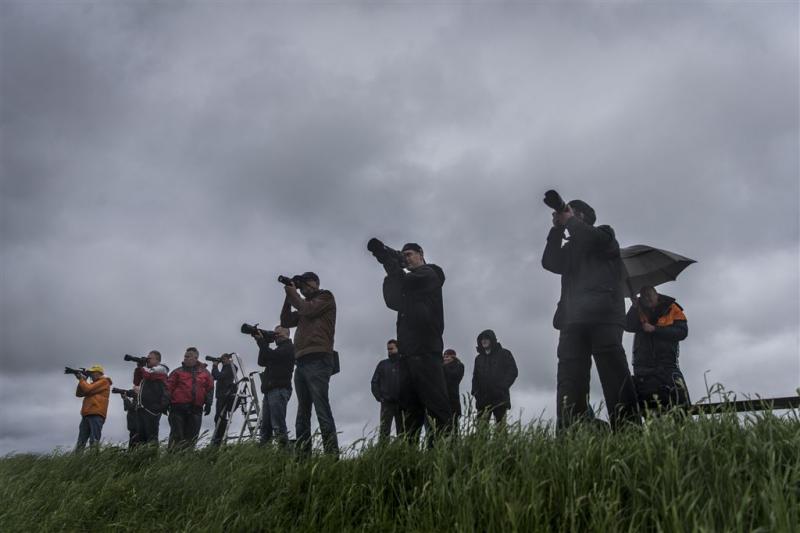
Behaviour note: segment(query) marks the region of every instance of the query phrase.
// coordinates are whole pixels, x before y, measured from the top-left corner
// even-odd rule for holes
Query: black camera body
[[[568,208],[567,204],[555,190],[548,190],[545,194],[543,201],[546,205],[552,209],[557,212],[566,212]]]
[[[368,241],[367,248],[382,265],[395,265],[401,268],[407,267],[403,253],[384,244],[383,242],[376,238],[372,238]]]
[[[86,368],[80,368],[76,369],[69,367],[65,367],[64,373],[67,374],[71,374],[76,376],[81,375],[87,376],[89,373]]]
[[[132,362],[136,362],[137,364],[142,366],[146,365],[147,361],[147,357],[141,357],[133,356],[125,353],[124,357],[124,361]]]
[[[265,330],[258,328],[258,324],[252,325],[245,323],[240,328],[241,333],[255,337],[259,331],[265,341],[270,342],[274,342],[276,338],[276,333],[271,330]]]
[[[135,390],[131,389],[123,389],[115,387],[111,389],[111,392],[115,394],[120,394],[127,397],[132,398],[136,396]]]

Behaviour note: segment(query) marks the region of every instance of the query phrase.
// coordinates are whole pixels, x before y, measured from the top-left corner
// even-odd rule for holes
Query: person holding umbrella
[[[636,394],[622,343],[623,328],[625,324],[624,279],[625,272],[614,230],[608,225],[595,227],[596,216],[593,208],[581,200],[574,200],[566,204],[555,191],[547,191],[544,202],[553,209],[553,226],[549,232],[542,260],[543,268],[561,276],[561,296],[553,321],[554,327],[559,330],[557,382],[557,426],[564,429],[579,419],[588,419],[588,401],[592,356],[596,362],[612,428],[618,428],[623,422],[642,423],[638,413]],[[565,232],[570,232],[566,244],[562,244],[566,237]]]
[[[682,308],[673,298],[659,293],[651,286],[645,286],[640,289],[640,298],[632,297],[632,305],[626,316],[626,331],[634,333],[633,356],[633,377],[641,407],[646,410],[659,410],[677,406],[686,407],[691,405],[687,387],[679,366],[679,342],[685,339],[688,334],[687,320]]]

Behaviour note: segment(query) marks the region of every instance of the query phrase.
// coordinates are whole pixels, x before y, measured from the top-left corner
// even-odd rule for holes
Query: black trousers
[[[227,432],[229,422],[235,396],[230,396],[226,398],[216,398],[215,415],[214,419],[215,425],[215,430],[211,440],[211,444],[216,445],[221,444]]]
[[[126,425],[129,432],[129,449],[134,447],[141,442],[139,437],[138,426],[138,410],[135,408],[131,408],[126,411]]]
[[[395,434],[398,435],[402,434],[403,430],[403,423],[401,407],[399,403],[386,401],[387,402],[381,402],[380,415],[379,441],[387,440],[391,432],[392,423],[394,422],[395,430]]]
[[[566,428],[579,419],[587,418],[592,355],[596,364],[612,428],[616,428],[623,422],[640,423],[635,390],[622,343],[623,330],[621,326],[610,324],[578,324],[569,326],[560,333],[558,348],[557,395],[557,424],[559,428]]]
[[[171,404],[168,419],[170,427],[169,444],[170,449],[179,446],[193,446],[197,439],[201,428],[202,420],[202,407],[198,407],[188,404]]]
[[[677,407],[686,408],[691,407],[691,402],[686,384],[680,369],[673,369],[634,370],[633,378],[635,385],[640,407],[643,411],[648,411],[656,413]]]
[[[453,418],[446,387],[441,354],[437,353],[418,355],[404,355],[401,359],[401,369],[405,374],[406,378],[401,393],[401,404],[403,412],[403,431],[409,439],[413,440],[418,438],[426,419],[426,412],[434,426],[434,435],[443,432],[448,432],[452,429]],[[430,439],[427,443],[432,444],[434,439]]]
[[[159,429],[161,414],[151,412],[142,407],[136,410],[137,416],[137,434],[138,432],[139,443],[158,443],[159,439]]]
[[[478,404],[476,406],[478,418],[479,421],[488,423],[493,416],[496,424],[503,424],[507,413],[510,408],[506,405],[486,405]]]

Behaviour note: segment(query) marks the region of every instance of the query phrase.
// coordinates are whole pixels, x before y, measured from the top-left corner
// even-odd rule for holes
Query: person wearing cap
[[[377,364],[371,380],[371,391],[376,401],[380,402],[379,442],[387,441],[391,432],[392,423],[394,422],[396,435],[402,434],[403,423],[400,402],[402,379],[400,357],[396,339],[390,339],[387,343],[387,358],[382,360]]]
[[[259,346],[258,365],[266,368],[261,374],[261,391],[263,395],[262,406],[262,417],[260,431],[260,444],[266,444],[274,438],[280,448],[287,448],[289,443],[286,419],[287,406],[292,394],[292,388],[291,384],[295,363],[295,348],[288,329],[279,325],[274,328],[275,336],[275,349],[270,346],[271,342],[257,328],[254,338]]]
[[[655,412],[673,407],[687,407],[691,405],[687,387],[679,365],[679,342],[688,337],[688,323],[682,307],[672,297],[658,293],[653,286],[641,287],[639,298],[632,298],[632,305],[626,316],[626,330],[635,334],[633,344],[633,377],[641,408]]]
[[[215,393],[216,403],[214,421],[215,425],[215,429],[210,442],[213,445],[220,445],[224,436],[227,432],[228,425],[228,421],[235,397],[236,392],[235,366],[232,362],[232,355],[228,353],[223,353],[220,357],[222,368],[219,370],[219,363],[214,362],[211,373],[212,377],[215,382]]]
[[[297,327],[294,338],[295,361],[294,384],[298,402],[295,432],[298,449],[303,455],[310,455],[312,447],[311,422],[312,405],[319,424],[325,453],[338,456],[339,449],[335,423],[329,400],[329,381],[334,372],[334,342],[336,318],[336,304],[334,296],[329,290],[320,290],[320,279],[314,272],[306,272],[298,277],[299,288],[293,281],[285,286],[285,299],[280,317],[281,326],[285,328]]]
[[[447,390],[447,393],[453,417],[453,427],[454,431],[458,431],[458,424],[462,413],[459,388],[465,372],[464,364],[458,359],[455,349],[446,349],[443,354],[443,368]]]
[[[401,248],[405,266],[384,264],[387,273],[383,285],[383,295],[387,307],[397,312],[397,337],[399,350],[402,355],[402,368],[406,377],[402,403],[404,414],[404,430],[409,439],[417,439],[428,416],[432,424],[433,433],[428,441],[429,446],[433,444],[438,433],[449,432],[452,427],[453,416],[447,392],[442,361],[444,321],[442,289],[445,279],[444,271],[438,266],[426,263],[423,249],[418,243],[407,243]],[[372,245],[368,243],[368,249],[373,250]]]
[[[190,347],[185,350],[182,366],[172,371],[167,378],[167,387],[170,397],[170,403],[168,419],[170,430],[168,446],[172,448],[183,446],[194,446],[200,432],[203,414],[210,415],[214,389],[213,380],[204,363],[198,361],[199,353],[196,347]]]
[[[475,403],[479,419],[487,423],[492,415],[497,424],[504,423],[507,411],[511,408],[510,393],[510,388],[518,376],[518,371],[513,354],[499,343],[493,330],[488,329],[481,332],[477,338],[477,355],[475,361],[473,373],[471,393],[475,399]]]
[[[106,418],[112,381],[109,377],[105,376],[103,367],[99,365],[93,365],[87,369],[88,377],[82,374],[77,374],[78,384],[75,396],[83,398],[78,440],[74,451],[78,452],[84,449],[88,440],[90,446],[98,446],[101,438],[102,429]]]
[[[625,313],[623,282],[624,269],[617,240],[613,229],[608,225],[595,226],[596,216],[593,208],[581,200],[574,200],[568,203],[565,211],[553,211],[553,226],[550,230],[542,259],[543,268],[561,276],[561,295],[553,320],[554,327],[559,330],[557,382],[557,426],[564,429],[579,419],[587,419],[591,363],[594,357],[609,413],[609,420],[613,428],[619,427],[622,422],[640,423],[635,391],[622,342]]]

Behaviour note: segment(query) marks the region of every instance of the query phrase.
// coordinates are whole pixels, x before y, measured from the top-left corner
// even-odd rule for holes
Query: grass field
[[[665,416],[639,428],[613,434],[583,426],[556,437],[547,425],[511,426],[505,432],[481,428],[424,452],[399,441],[381,447],[362,442],[339,462],[323,455],[304,461],[274,449],[247,445],[173,453],[140,450],[129,452],[111,447],[83,454],[17,455],[0,459],[0,530],[5,531],[144,531],[650,531],[800,531],[800,418],[796,412],[780,417],[767,413],[741,418],[732,413],[682,421]]]

